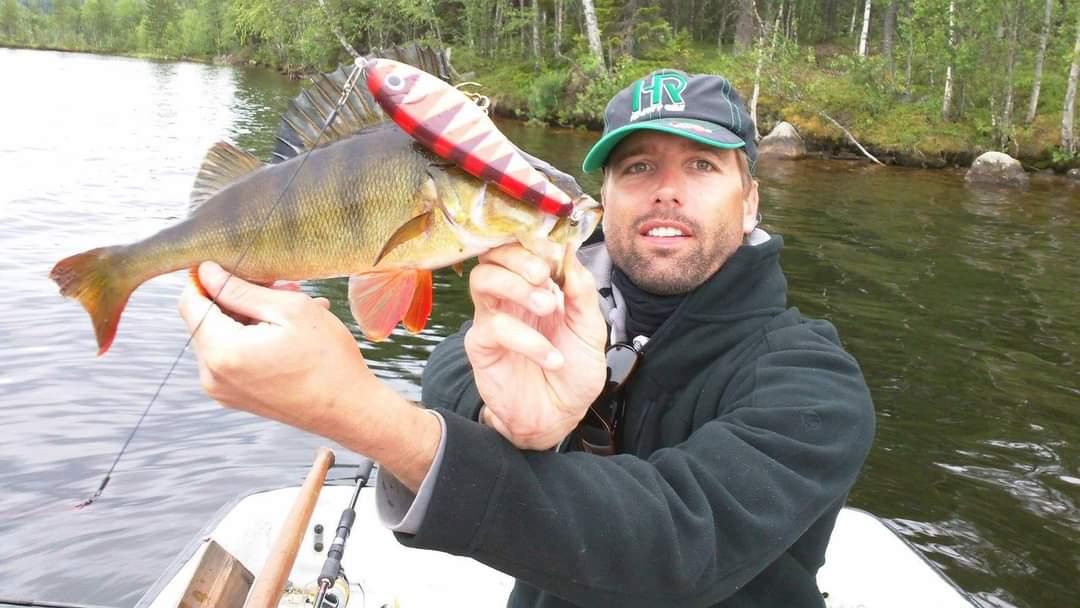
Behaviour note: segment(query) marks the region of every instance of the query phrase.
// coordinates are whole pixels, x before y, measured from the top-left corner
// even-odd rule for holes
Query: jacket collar
[[[783,245],[782,236],[770,235],[758,227],[749,236],[745,244],[738,248],[720,270],[689,294],[681,305],[648,341],[648,368],[664,369],[665,383],[678,382],[701,371],[695,360],[701,358],[705,364],[736,344],[786,308],[786,280],[779,265],[779,255]],[[593,275],[601,296],[601,308],[611,329],[610,342],[630,341],[625,329],[625,300],[611,282],[613,265],[603,241],[581,248],[579,258]],[[691,349],[655,348],[672,339],[691,340],[685,343],[696,345]]]

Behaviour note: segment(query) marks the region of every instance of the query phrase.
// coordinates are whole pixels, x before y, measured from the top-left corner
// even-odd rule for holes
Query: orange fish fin
[[[388,240],[374,261],[375,266],[388,254],[396,247],[414,238],[422,235],[430,229],[433,214],[429,211],[413,218],[398,228]]]
[[[412,333],[418,333],[424,329],[431,314],[433,301],[433,289],[432,272],[428,270],[418,270],[417,275],[417,285],[414,292],[411,304],[403,320],[403,325]]]
[[[396,269],[382,271],[378,270],[349,277],[349,299],[351,312],[365,337],[373,341],[385,340],[410,309],[419,278],[419,272],[411,269]]]
[[[78,300],[91,317],[99,349],[97,355],[102,355],[109,349],[115,337],[120,317],[131,294],[141,281],[137,281],[122,273],[116,271],[118,265],[116,257],[121,247],[106,247],[94,249],[63,259],[54,266],[49,275],[58,285],[63,295]]]
[[[193,266],[190,270],[190,279],[193,285],[202,296],[208,299],[212,299],[209,293],[201,282],[198,276],[198,266]]]

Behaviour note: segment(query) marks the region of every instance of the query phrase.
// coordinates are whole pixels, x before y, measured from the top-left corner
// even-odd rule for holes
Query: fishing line
[[[367,62],[363,57],[356,56],[354,67],[344,84],[342,94],[333,110],[329,115],[314,142],[302,156],[299,163],[286,182],[279,195],[266,213],[256,229],[255,233],[241,252],[222,285],[210,299],[215,306],[219,297],[263,232],[270,218],[277,209],[311,152],[317,148],[326,132],[347,100]],[[152,397],[112,463],[95,493],[88,499],[76,505],[74,509],[82,509],[93,503],[103,492],[111,478],[112,474],[150,410],[157,400],[167,382],[175,370],[183,356],[190,346],[195,336],[211,312],[213,307],[208,307],[176,356]]]

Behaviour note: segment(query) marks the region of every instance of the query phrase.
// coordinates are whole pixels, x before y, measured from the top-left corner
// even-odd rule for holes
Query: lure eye
[[[385,87],[393,91],[399,92],[405,88],[405,82],[402,77],[395,73],[387,76],[384,83]]]

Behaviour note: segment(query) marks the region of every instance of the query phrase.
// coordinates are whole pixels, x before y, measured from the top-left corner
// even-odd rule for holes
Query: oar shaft
[[[274,545],[245,603],[243,608],[271,608],[277,606],[290,573],[328,471],[334,461],[334,453],[326,448],[320,448],[312,467],[278,535]]]

